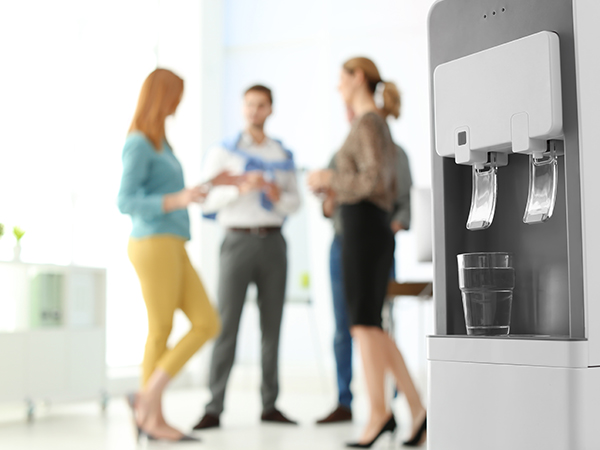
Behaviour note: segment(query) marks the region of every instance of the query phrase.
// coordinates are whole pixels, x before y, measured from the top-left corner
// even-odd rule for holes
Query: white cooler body
[[[597,49],[600,38],[600,0],[440,0],[433,5],[429,19],[429,44],[432,134],[435,335],[428,337],[429,383],[428,426],[428,449],[437,450],[600,450],[600,173],[600,57]],[[458,282],[456,254],[479,251],[506,251],[514,254],[516,283],[509,337],[467,337]],[[518,150],[527,147],[527,137],[530,141],[555,139],[564,142],[564,153],[558,161],[559,184],[555,213],[545,224],[523,225],[523,211],[527,198],[529,153]],[[543,70],[533,77],[524,74],[523,79],[537,79],[541,84],[549,72],[548,84],[532,91],[533,104],[523,99],[522,85],[518,95],[512,95],[509,83],[519,83],[518,68],[511,66],[506,72],[508,82],[486,97],[485,90],[502,81],[502,65],[468,69],[492,54],[485,51],[528,38],[530,42],[556,53],[557,45],[560,59],[560,89],[556,89],[556,69]],[[482,231],[465,230],[471,197],[471,165],[485,163],[487,150],[508,155],[508,164],[498,168],[498,202],[492,226]],[[478,84],[461,82],[461,69],[482,74]],[[541,66],[521,62],[523,70],[532,72]],[[554,67],[554,56],[539,59],[548,67]],[[519,122],[524,113],[535,122]],[[522,124],[529,124],[529,133],[523,133]],[[510,52],[501,57],[510,62]],[[535,36],[545,39],[536,44]],[[498,106],[503,97],[507,102]]]

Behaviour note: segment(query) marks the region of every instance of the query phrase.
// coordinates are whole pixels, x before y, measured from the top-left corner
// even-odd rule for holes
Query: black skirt
[[[381,328],[382,324],[381,314],[387,291],[394,254],[395,240],[389,224],[389,213],[368,201],[363,201],[356,204],[342,204],[340,209],[343,228],[342,251],[342,262],[345,293],[351,325],[375,326]]]

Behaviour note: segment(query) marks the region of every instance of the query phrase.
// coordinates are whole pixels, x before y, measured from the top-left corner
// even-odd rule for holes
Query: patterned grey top
[[[384,118],[375,112],[369,112],[358,118],[353,122],[350,132],[345,142],[335,157],[335,169],[332,181],[332,188],[335,192],[338,204],[354,204],[364,200],[369,201],[386,211],[392,211],[396,194],[396,148],[391,136],[389,128]]]

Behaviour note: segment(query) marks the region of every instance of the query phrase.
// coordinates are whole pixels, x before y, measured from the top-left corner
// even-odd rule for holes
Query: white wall
[[[390,123],[395,140],[405,148],[409,154],[415,186],[430,186],[430,174],[426,26],[427,11],[434,0],[312,0],[283,2],[275,0],[223,0],[224,28],[222,79],[218,87],[222,92],[222,103],[210,109],[221,116],[221,138],[236,133],[243,124],[239,112],[243,90],[253,83],[264,83],[274,90],[274,114],[268,124],[268,134],[282,139],[295,154],[300,166],[313,169],[325,166],[348,132],[343,106],[336,89],[341,64],[350,57],[362,55],[372,58],[380,69],[383,78],[397,83],[403,95],[402,120]],[[304,204],[307,236],[289,236],[291,260],[301,259],[308,254],[311,277],[311,290],[317,327],[315,332],[310,314],[297,304],[286,307],[283,329],[282,358],[284,365],[315,364],[320,351],[327,366],[332,367],[331,341],[333,326],[328,266],[328,251],[332,234],[330,223],[321,217],[318,200],[306,193]],[[428,323],[430,312],[414,307],[408,302],[397,307],[402,338],[410,343],[406,350],[409,363],[422,368],[424,361],[423,339],[414,345],[418,315],[424,313],[423,322]],[[398,275],[400,279],[430,279],[432,272],[431,265],[416,264],[413,233],[407,232],[398,239]],[[249,306],[242,321],[243,342],[238,351],[238,361],[255,362],[258,358],[258,336],[256,310]],[[202,273],[214,272],[207,265],[214,264],[218,249],[218,232],[209,225],[203,225],[203,240],[205,251]],[[212,277],[207,283],[214,291],[216,281]]]
[[[185,79],[185,94],[176,116],[168,123],[168,135],[185,169],[188,185],[199,181],[202,152],[220,139],[238,131],[241,125],[240,106],[242,90],[258,81],[274,88],[275,112],[267,130],[294,151],[301,167],[323,168],[349,131],[335,87],[343,60],[359,54],[371,57],[378,65],[384,78],[397,82],[403,93],[403,118],[391,126],[396,140],[408,150],[416,186],[429,186],[429,128],[426,41],[426,15],[432,0],[317,0],[293,1],[259,0],[183,0],[78,2],[74,0],[38,1],[23,6],[16,2],[0,4],[0,44],[5,65],[5,82],[0,88],[0,119],[6,125],[0,170],[0,222],[24,226],[23,259],[36,262],[89,264],[108,267],[108,353],[111,366],[135,364],[141,360],[145,335],[145,312],[135,274],[125,255],[130,221],[118,213],[114,204],[120,176],[120,153],[142,80],[157,64],[174,70]],[[331,339],[333,326],[328,269],[328,249],[332,233],[330,224],[320,216],[319,203],[306,192],[303,212],[287,224],[293,275],[289,278],[297,291],[298,272],[310,268],[313,308],[290,304],[286,309],[281,359],[286,366],[323,364],[332,367]],[[215,299],[218,253],[222,231],[214,224],[200,221],[198,208],[191,209],[193,239],[188,246],[192,260]],[[399,277],[403,279],[428,279],[431,275],[431,266],[415,264],[412,233],[404,233],[398,241]],[[253,363],[258,359],[258,328],[255,308],[250,304],[244,316],[239,360]],[[414,312],[404,314],[400,306],[401,328],[410,342],[414,337]],[[199,375],[205,373],[209,348],[203,350],[192,367]],[[0,242],[0,259],[10,259],[12,242],[7,235]],[[178,315],[174,339],[187,330],[187,322]],[[421,362],[423,357],[407,348],[409,361]]]
[[[128,219],[117,211],[116,198],[121,172],[120,161],[122,149],[142,81],[156,65],[157,20],[156,9],[141,0],[120,1],[116,0],[81,2],[74,0],[59,0],[52,2],[38,0],[31,2],[1,2],[0,7],[0,51],[4,73],[0,91],[0,120],[3,132],[2,161],[0,165],[0,223],[22,226],[27,232],[22,241],[23,259],[30,262],[91,265],[108,268],[108,352],[111,365],[134,364],[140,361],[145,335],[145,312],[137,280],[126,255],[128,234],[131,227]],[[0,259],[9,259],[12,240],[9,235],[0,240]]]
[[[199,181],[204,110],[203,102],[204,76],[203,43],[212,41],[201,37],[204,17],[209,34],[220,36],[212,24],[223,22],[211,13],[202,15],[211,1],[173,0],[110,0],[81,2],[76,0],[36,1],[29,2],[0,2],[0,50],[4,72],[0,92],[0,118],[3,134],[0,167],[0,222],[8,226],[19,225],[27,231],[22,243],[24,260],[30,262],[90,265],[108,268],[107,313],[107,359],[110,367],[135,366],[141,362],[146,334],[146,313],[137,278],[125,252],[131,226],[129,218],[120,214],[115,206],[121,173],[121,153],[143,80],[158,65],[172,69],[186,80],[184,97],[175,117],[169,120],[167,133],[177,155],[182,160],[188,184]],[[193,238],[189,245],[191,259],[196,266],[200,266],[199,211],[197,207],[191,211]],[[0,242],[0,259],[11,259],[14,241],[8,230]],[[185,332],[190,325],[178,314],[174,338]],[[206,130],[214,128],[207,122]]]

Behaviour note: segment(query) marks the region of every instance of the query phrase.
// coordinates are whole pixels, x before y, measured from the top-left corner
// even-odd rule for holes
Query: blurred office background
[[[167,135],[183,165],[188,185],[200,182],[203,153],[220,140],[237,133],[242,125],[240,110],[242,92],[249,84],[262,83],[274,88],[274,114],[266,130],[294,151],[299,166],[310,170],[325,166],[348,132],[344,107],[336,90],[341,64],[350,57],[364,55],[374,59],[384,79],[396,82],[403,94],[402,119],[390,122],[394,139],[405,148],[409,156],[415,187],[430,186],[429,104],[426,23],[431,0],[314,0],[292,1],[264,0],[65,0],[18,2],[2,0],[0,4],[0,125],[2,140],[0,155],[0,221],[10,228],[16,224],[25,230],[21,257],[24,262],[98,267],[107,269],[106,312],[106,357],[109,395],[116,395],[136,387],[147,327],[145,310],[136,276],[125,254],[131,221],[116,210],[116,198],[121,172],[121,151],[143,79],[157,66],[172,69],[185,79],[185,94],[175,117],[169,119]],[[302,211],[286,225],[291,270],[289,278],[289,303],[285,311],[281,349],[282,389],[319,389],[335,401],[335,384],[332,340],[334,324],[329,283],[328,252],[332,234],[331,226],[321,215],[319,201],[307,193],[300,175],[304,195]],[[395,304],[396,336],[409,366],[425,390],[425,334],[431,331],[432,303],[402,298]],[[221,230],[213,223],[201,220],[199,207],[190,209],[193,237],[187,248],[213,299],[215,295]],[[252,389],[258,389],[259,335],[257,311],[250,300],[243,315],[236,371],[244,370],[244,382]],[[432,265],[418,262],[414,229],[397,237],[397,279],[402,280],[431,280]],[[176,386],[205,387],[210,348],[204,348],[181,374]],[[16,332],[18,325],[10,320],[11,305],[0,300],[0,333]],[[0,240],[0,261],[12,260],[14,239],[8,231]],[[188,326],[185,318],[178,315],[173,338],[178,339]]]

